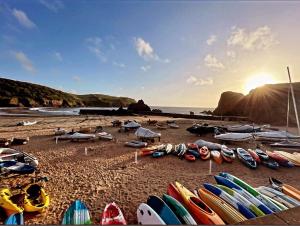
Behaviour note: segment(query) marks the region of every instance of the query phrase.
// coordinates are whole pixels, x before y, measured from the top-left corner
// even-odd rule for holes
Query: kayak
[[[184,154],[184,158],[188,161],[192,161],[192,162],[196,160],[195,156],[191,154],[186,154],[188,153]]]
[[[221,164],[223,161],[223,159],[219,151],[213,150],[210,152],[213,159],[216,163]]]
[[[226,177],[218,176],[214,176],[215,179],[218,184],[223,185],[233,190],[238,193],[246,199],[250,201],[252,203],[258,208],[265,214],[272,214],[273,212],[271,209],[247,191],[235,183],[230,180],[225,178]]]
[[[221,150],[222,145],[220,144],[207,141],[200,139],[195,142],[194,143],[198,145],[199,149],[200,148],[204,146],[206,146],[208,149],[213,150]]]
[[[24,203],[24,210],[27,212],[43,212],[49,206],[50,200],[49,196],[45,191],[43,187],[37,183],[32,183],[30,184],[29,184],[22,189],[23,190],[25,194]]]
[[[197,150],[199,149],[197,144],[193,143],[188,143],[187,146],[188,149],[199,151]]]
[[[102,215],[101,221],[101,225],[126,225],[127,223],[121,210],[116,204],[116,203],[112,202],[114,203],[107,204]]]
[[[7,225],[24,225],[24,220],[23,213],[16,213],[11,215],[5,220],[4,224]]]
[[[256,150],[255,148],[255,152],[259,157],[261,161],[265,161],[269,160],[269,156],[263,151],[262,150],[257,148]]]
[[[64,214],[62,222],[62,225],[77,225],[90,224],[92,223],[88,209],[84,203],[79,200],[75,200],[70,206]]]
[[[204,184],[204,188],[206,189],[215,195],[219,197],[225,201],[233,207],[239,212],[243,215],[248,219],[251,219],[256,217],[245,205],[241,203],[236,199],[232,196],[231,196],[227,193],[219,188],[211,184],[205,183]]]
[[[263,216],[265,216],[264,212],[263,212],[251,202],[247,199],[234,190],[223,185],[216,185],[216,186],[224,191],[235,198],[238,201],[245,206],[250,210],[251,210],[253,214],[254,214],[258,217]]]
[[[180,225],[181,223],[177,217],[174,213],[162,199],[157,196],[152,195],[148,197],[147,204],[148,205],[156,212],[167,225],[171,224],[172,225]]]
[[[300,162],[299,157],[293,154],[287,152],[281,151],[274,151],[274,152],[287,159],[291,162],[296,166],[300,166]]]
[[[256,162],[247,151],[241,148],[237,148],[237,155],[240,161],[248,167],[252,169],[256,169],[257,168],[257,164]]]
[[[167,194],[171,196],[181,203],[183,203],[183,199],[180,194],[178,190],[174,184],[170,183],[167,188]]]
[[[225,133],[223,134],[215,135],[214,138],[220,140],[225,141],[240,142],[247,141],[253,139],[253,137],[251,133]]]
[[[21,213],[23,212],[23,208],[17,204],[12,201],[13,200],[13,196],[11,192],[8,188],[4,188],[0,189],[0,207],[4,210],[8,217],[9,216],[13,214]]]
[[[185,206],[189,211],[192,215],[195,220],[198,224],[211,224],[224,225],[224,221],[219,217],[217,213],[210,208],[207,204],[194,194],[178,182],[174,182],[176,187],[179,192]]]
[[[138,141],[134,140],[134,141],[125,142],[125,146],[136,148],[140,148],[145,147],[147,146],[147,142]]]
[[[247,220],[247,218],[245,217],[222,199],[212,193],[206,189],[202,188],[198,189],[198,193],[200,197],[209,207],[213,209],[213,211],[217,213],[227,224],[235,224]]]
[[[138,224],[145,225],[166,225],[166,224],[156,212],[148,205],[144,203],[141,203],[138,208],[137,211],[137,216]]]
[[[221,154],[224,160],[225,161],[230,163],[233,162],[234,158],[235,160],[235,155],[233,150],[224,145],[222,145],[221,150]]]
[[[181,203],[177,200],[171,196],[164,194],[162,198],[163,198],[163,200],[170,208],[176,215],[182,224],[193,225],[197,225],[196,221],[195,221],[191,215]]]
[[[153,153],[152,156],[153,158],[157,158],[162,157],[166,154],[165,153],[160,151],[157,151]]]
[[[192,155],[196,158],[199,159],[200,158],[200,154],[199,153],[197,149],[197,151],[192,149],[188,149],[187,152],[187,153]]]
[[[250,149],[248,149],[248,151],[251,156],[256,162],[257,163],[261,163],[261,162],[260,158],[254,150]]]
[[[180,157],[182,157],[185,153],[187,150],[187,148],[185,144],[183,142],[182,144],[176,145],[175,146],[174,154]]]
[[[292,167],[295,165],[288,160],[288,159],[281,155],[274,152],[268,151],[266,151],[266,152],[270,158],[276,161],[280,166],[288,167]]]
[[[264,198],[258,191],[245,182],[239,178],[235,177],[235,176],[228,173],[226,173],[222,172],[224,173],[219,173],[219,175],[229,180],[230,180],[240,186],[251,194],[258,199],[267,206],[274,212],[278,212],[282,210],[281,209],[268,199]]]
[[[200,148],[199,151],[200,156],[202,160],[206,160],[210,158],[210,152],[206,146],[204,146]]]
[[[300,201],[300,190],[297,189],[291,186],[292,185],[285,184],[282,182],[274,178],[269,178],[269,181],[272,187],[277,190],[281,191],[285,194],[297,200],[298,201]]]
[[[262,161],[262,164],[269,168],[273,169],[277,170],[275,169],[279,169],[279,164],[275,161],[270,159],[266,161]]]

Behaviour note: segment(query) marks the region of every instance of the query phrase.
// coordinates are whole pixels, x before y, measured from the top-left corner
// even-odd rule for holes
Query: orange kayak
[[[247,220],[243,215],[222,199],[212,193],[204,188],[202,188],[198,190],[198,191],[200,198],[211,208],[228,224],[234,224]]]
[[[218,151],[213,150],[213,151],[210,152],[213,159],[217,164],[221,164],[223,161],[223,159],[220,152]]]
[[[199,198],[186,188],[184,186],[177,182],[175,182],[175,185],[183,201],[182,204],[186,205],[185,206],[191,214],[197,223],[197,224],[201,224],[212,225],[210,224],[217,225],[223,225],[225,224],[223,220],[206,204]]]
[[[201,159],[206,160],[210,158],[210,152],[206,146],[203,146],[203,147],[199,149],[199,153],[201,157]]]
[[[285,194],[299,201],[300,201],[300,190],[297,189],[290,185],[284,183],[274,178],[269,178],[270,183],[272,187],[283,192]]]
[[[146,156],[151,155],[156,151],[154,150],[141,150],[140,153],[141,156]]]

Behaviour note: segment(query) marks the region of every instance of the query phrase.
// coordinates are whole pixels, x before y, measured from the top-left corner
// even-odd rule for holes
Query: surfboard
[[[63,225],[76,224],[90,224],[92,223],[90,217],[90,215],[88,209],[84,203],[79,200],[75,200],[70,206],[65,213],[63,219],[62,223]]]
[[[174,213],[162,199],[157,196],[152,195],[154,196],[149,196],[147,203],[163,220],[166,224],[178,225],[182,224]]]
[[[144,203],[141,203],[138,208],[137,211],[137,216],[138,224],[145,225],[166,225],[166,224],[156,212],[148,205]]]
[[[23,213],[15,213],[17,214],[13,214],[8,217],[5,221],[4,224],[7,225],[23,225],[24,223]]]

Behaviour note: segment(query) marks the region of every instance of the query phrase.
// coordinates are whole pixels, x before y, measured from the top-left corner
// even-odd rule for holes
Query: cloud
[[[64,8],[64,5],[62,1],[58,0],[54,0],[48,1],[50,0],[40,0],[40,3],[53,12],[56,13],[60,10]]]
[[[211,35],[207,40],[207,42],[206,40],[207,45],[211,45],[215,42],[217,41],[217,36],[215,35]]]
[[[138,52],[138,55],[142,57],[146,60],[153,59],[157,60],[159,59],[158,55],[154,52],[154,50],[150,44],[151,43],[147,42],[143,39],[139,37],[140,38],[134,38],[135,47],[137,52]]]
[[[146,72],[151,69],[151,66],[149,65],[144,65],[146,66],[141,66],[141,71],[142,69],[145,73]]]
[[[123,63],[119,63],[114,61],[113,64],[113,65],[121,68],[125,68],[127,66]]]
[[[270,48],[270,47],[279,43],[275,38],[274,35],[271,30],[270,27],[266,26],[261,26],[263,27],[258,27],[256,30],[247,32],[246,29],[242,28],[232,27],[232,31],[230,36],[227,41],[228,46],[238,46],[246,50],[264,50]]]
[[[228,57],[235,58],[236,56],[236,52],[234,51],[230,51],[232,50],[228,51],[227,50],[226,54]]]
[[[191,76],[185,81],[189,84],[196,85],[194,86],[205,85],[212,85],[213,83],[213,79],[211,78],[205,78],[205,79],[194,77],[196,76]]]
[[[215,69],[224,69],[225,67],[216,57],[211,55],[212,54],[209,54],[205,56],[204,61],[205,65],[210,68]]]
[[[54,56],[58,61],[62,62],[63,60],[63,58],[60,52],[54,52]]]
[[[81,80],[82,79],[78,76],[73,76],[72,79],[77,82],[80,82]]]
[[[103,53],[101,49],[102,45],[102,39],[99,37],[90,37],[86,39],[87,46],[90,52],[91,52],[103,62],[106,62],[107,60]]]
[[[14,51],[10,53],[15,57],[15,58],[22,66],[24,69],[31,73],[35,73],[36,71],[36,70],[32,62],[26,55],[26,54],[21,51],[15,52]]]
[[[12,11],[12,15],[16,18],[21,25],[29,29],[35,28],[36,27],[35,23],[30,20],[27,16],[25,12],[21,10],[13,9]]]

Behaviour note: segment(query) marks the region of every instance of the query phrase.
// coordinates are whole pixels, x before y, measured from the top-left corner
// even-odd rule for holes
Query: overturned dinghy
[[[213,126],[206,125],[194,124],[194,125],[186,129],[189,132],[193,134],[202,135],[210,133],[214,133],[216,128]]]
[[[200,139],[195,142],[193,143],[197,145],[198,145],[199,149],[200,148],[204,146],[206,146],[208,149],[213,150],[221,150],[222,146],[221,144],[211,142]]]
[[[265,132],[258,132],[254,133],[254,136],[255,140],[264,141],[283,141],[287,139],[300,139],[300,136],[294,135],[288,132],[284,131],[267,131]]]
[[[148,129],[142,127],[138,128],[135,134],[139,139],[152,139],[159,138],[161,137],[161,133],[157,133],[149,129]]]
[[[225,141],[229,141],[238,142],[247,141],[253,139],[253,137],[251,133],[225,133],[223,134],[215,135],[214,138],[220,140]]]
[[[246,133],[256,132],[260,131],[261,128],[257,126],[247,125],[230,125],[232,126],[227,126],[227,131],[231,132]]]
[[[66,140],[77,141],[81,141],[92,140],[96,138],[96,135],[94,134],[85,134],[76,132],[74,133],[73,132],[63,135],[55,137],[59,140]]]
[[[147,145],[147,143],[146,142],[138,141],[128,141],[130,142],[125,142],[125,146],[131,147],[138,148],[146,147]]]
[[[105,140],[112,140],[113,138],[114,137],[110,134],[106,132],[101,132],[96,135],[100,138],[98,139]]]
[[[130,129],[128,130],[132,129],[136,129],[140,127],[141,127],[141,125],[135,121],[129,121],[129,122],[123,125],[123,127],[126,129]]]

